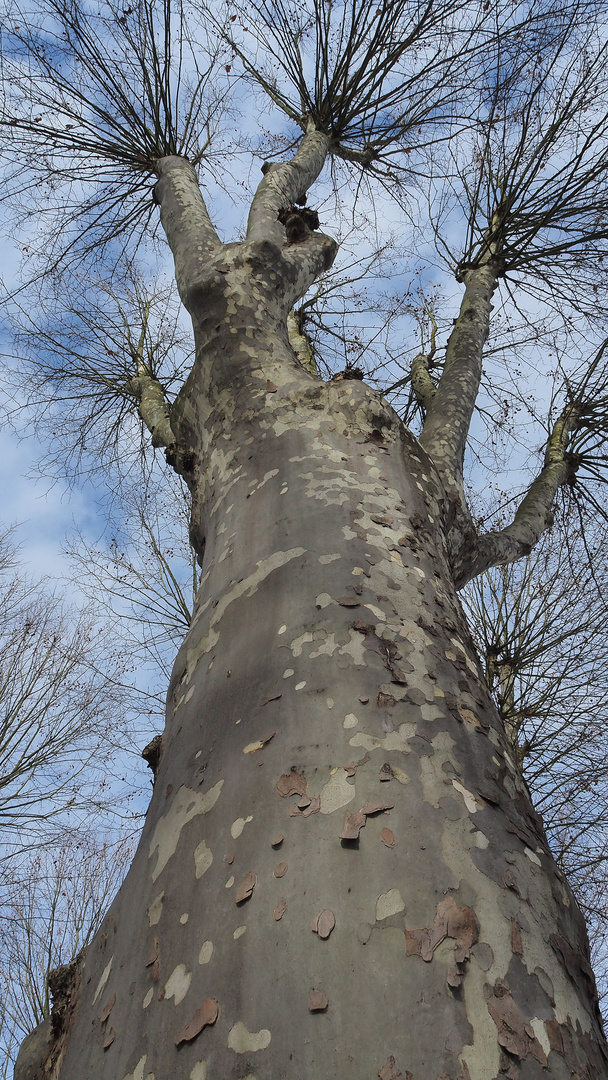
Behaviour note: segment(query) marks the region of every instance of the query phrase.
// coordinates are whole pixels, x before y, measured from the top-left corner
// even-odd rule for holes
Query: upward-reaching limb
[[[209,259],[221,249],[222,245],[209,216],[198,182],[195,170],[186,159],[178,156],[169,156],[159,160],[156,167],[159,180],[155,188],[155,197],[160,206],[161,222],[174,257],[176,281],[181,299],[187,309],[191,308],[190,299],[193,287],[208,273]]]
[[[279,165],[270,166],[259,186],[252,202],[248,220],[247,237],[249,241],[260,239],[273,242],[282,246],[285,240],[285,231],[278,219],[278,213],[303,197],[319,175],[326,160],[330,144],[330,137],[319,131],[310,123],[294,157],[290,160]]]

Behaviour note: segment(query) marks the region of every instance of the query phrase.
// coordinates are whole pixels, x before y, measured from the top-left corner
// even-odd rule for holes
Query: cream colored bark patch
[[[233,939],[238,940],[246,931],[246,926],[242,925],[242,926],[237,927],[233,933]]]
[[[199,1061],[194,1066],[190,1074],[190,1080],[206,1080],[207,1076],[207,1061]]]
[[[237,839],[241,835],[246,824],[251,822],[253,819],[252,815],[249,815],[245,818],[239,818],[235,820],[231,826],[230,832],[233,839]]]
[[[465,804],[469,813],[475,813],[479,808],[474,796],[471,792],[453,778],[452,784],[455,789],[460,792],[465,802]]]
[[[192,977],[192,973],[187,971],[184,964],[179,964],[174,970],[165,984],[165,999],[174,998],[175,1005],[178,1005],[185,997],[189,989]]]
[[[286,551],[276,552],[268,558],[257,563],[257,570],[236,584],[221,597],[210,619],[209,629],[192,649],[188,650],[186,657],[186,681],[190,680],[196,665],[201,656],[208,652],[219,641],[219,632],[214,629],[222,618],[230,604],[245,594],[249,596],[254,594],[262,581],[271,573],[293,559],[303,555],[306,549],[299,547]]]
[[[143,1004],[142,1006],[145,1010],[150,1004],[152,1000],[154,993],[154,989],[152,986],[147,992],[143,1000]]]
[[[349,630],[350,641],[339,649],[340,655],[350,655],[355,665],[360,666],[366,666],[364,639],[360,632]]]
[[[355,788],[353,784],[349,783],[347,775],[344,769],[339,769],[322,789],[320,793],[320,811],[324,814],[330,814],[351,802],[355,795]]]
[[[199,952],[198,962],[201,966],[209,963],[212,955],[214,946],[211,940],[205,940],[203,943]]]
[[[113,956],[104,969],[96,989],[93,1001],[94,1004],[103,991],[107,983],[111,971],[113,960]]]
[[[144,1078],[144,1070],[147,1059],[147,1055],[143,1055],[138,1062],[133,1072],[124,1076],[123,1080],[155,1080],[154,1073],[148,1073]]]
[[[395,888],[379,896],[376,905],[376,920],[380,921],[405,910],[405,904],[399,890]]]
[[[152,873],[152,881],[156,880],[176,850],[181,831],[186,824],[196,816],[207,813],[215,804],[220,794],[224,781],[220,780],[210,789],[204,795],[182,786],[176,794],[169,812],[158,821],[149,848],[149,859],[157,849],[157,861]]]
[[[411,751],[407,741],[416,734],[416,728],[414,724],[410,723],[405,723],[400,725],[398,731],[390,732],[383,738],[372,736],[362,732],[358,732],[349,742],[352,747],[360,746],[369,751],[376,749],[389,750],[398,750],[408,754]]]
[[[195,871],[196,878],[200,879],[209,868],[213,861],[213,855],[211,851],[208,847],[204,839],[197,845],[194,851]]]
[[[527,858],[536,865],[541,866],[541,861],[538,856],[532,850],[525,846],[524,851]]]
[[[230,1031],[228,1037],[228,1047],[232,1050],[239,1054],[258,1051],[266,1048],[270,1044],[271,1038],[270,1030],[262,1029],[258,1032],[249,1032],[242,1022],[237,1022]]]

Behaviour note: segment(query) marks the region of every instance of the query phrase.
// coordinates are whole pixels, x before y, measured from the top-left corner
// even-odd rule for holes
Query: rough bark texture
[[[179,444],[192,452],[193,536],[205,572],[193,623],[175,664],[154,791],[138,853],[122,888],[83,961],[80,992],[60,1072],[39,1071],[66,1080],[498,1080],[606,1080],[608,1069],[583,921],[573,895],[556,867],[488,694],[457,599],[444,536],[445,490],[426,452],[376,393],[358,381],[325,384],[302,369],[289,345],[285,320],[298,291],[332,255],[331,241],[317,234],[293,246],[251,224],[251,240],[218,249],[205,224],[198,255],[208,245],[204,273],[181,233],[168,227],[183,297],[194,317],[197,362],[170,417]],[[277,187],[266,183],[260,211],[266,216]],[[183,268],[189,260],[199,278],[194,284]]]

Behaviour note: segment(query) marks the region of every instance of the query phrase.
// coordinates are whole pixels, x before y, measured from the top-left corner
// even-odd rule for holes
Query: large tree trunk
[[[17,1076],[58,1076],[62,1080],[414,1080],[606,1079],[608,1071],[583,920],[570,889],[555,866],[487,690],[458,602],[446,554],[441,488],[431,460],[383,400],[363,383],[345,380],[325,384],[300,368],[288,343],[285,319],[289,292],[275,247],[255,239],[250,245],[227,246],[215,258],[204,290],[182,284],[197,332],[197,361],[172,416],[194,497],[192,533],[205,572],[193,624],[176,661],[154,791],[140,845],[127,879],[56,1009],[54,1039],[46,1073],[31,1071],[24,1053]]]

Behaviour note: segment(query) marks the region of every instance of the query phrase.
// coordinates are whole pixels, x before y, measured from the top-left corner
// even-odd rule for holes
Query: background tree
[[[606,1056],[581,913],[547,845],[484,679],[454,590],[482,572],[528,554],[549,524],[556,491],[574,478],[593,515],[606,421],[600,262],[606,247],[605,47],[597,5],[443,3],[254,8],[176,18],[184,49],[174,44],[171,9],[148,4],[89,13],[75,4],[53,3],[25,19],[12,10],[8,53],[11,184],[41,194],[36,185],[52,178],[50,233],[33,268],[72,281],[92,261],[109,273],[142,237],[152,209],[142,193],[151,185],[174,262],[179,296],[192,321],[195,355],[178,393],[166,392],[163,370],[129,347],[120,355],[123,383],[110,392],[128,400],[192,495],[190,537],[203,571],[192,626],[175,662],[154,792],[138,853],[109,914],[56,1002],[51,1042],[25,1043],[16,1073],[43,1067],[61,1077],[153,1077],[362,1075],[419,1080],[606,1076]],[[428,229],[462,286],[460,312],[433,296],[419,316],[426,347],[412,358],[410,381],[419,421],[413,431],[349,366],[325,383],[297,359],[287,322],[338,252],[304,198],[329,161],[334,169],[327,207],[342,197],[342,218],[369,230],[371,190],[393,195],[400,230],[426,204]],[[487,530],[474,520],[465,493],[465,448],[484,441],[475,410],[516,447],[520,429],[508,430],[500,388],[484,385],[484,354],[495,296],[506,300],[489,357],[519,387],[521,354],[532,364],[549,341],[558,352],[543,457],[509,524]],[[271,147],[240,238],[223,243],[212,222],[194,166],[211,162],[209,135],[219,109],[215,61],[242,73],[288,120]],[[69,372],[49,360],[46,379],[75,399],[84,364]],[[396,404],[409,394],[397,369],[389,373]],[[146,302],[133,329],[130,343],[145,341]],[[76,333],[86,306],[70,304]],[[374,233],[362,256],[383,249]]]

